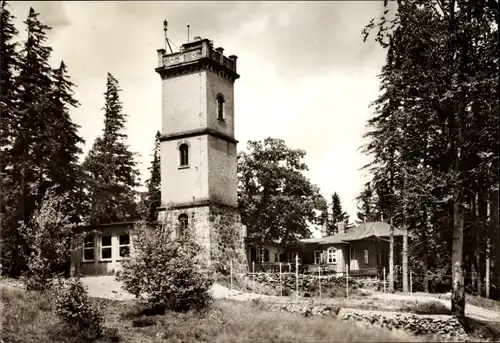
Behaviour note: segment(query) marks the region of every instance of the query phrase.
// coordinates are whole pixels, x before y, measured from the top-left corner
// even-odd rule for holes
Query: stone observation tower
[[[234,135],[234,81],[240,77],[236,71],[236,56],[224,56],[222,48],[214,48],[212,41],[196,37],[193,41],[183,44],[178,53],[164,49],[158,49],[158,66],[155,70],[162,78],[162,122],[161,149],[161,206],[158,220],[161,222],[172,221],[177,224],[176,235],[182,235],[182,230],[192,225],[197,238],[205,249],[202,255],[207,264],[219,269],[228,269],[231,260],[235,269],[244,269],[247,265],[243,239],[246,230],[241,223],[237,195],[237,141]]]

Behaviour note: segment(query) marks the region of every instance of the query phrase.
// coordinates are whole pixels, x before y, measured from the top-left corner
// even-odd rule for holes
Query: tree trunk
[[[487,238],[486,242],[486,246],[485,257],[486,255],[485,264],[485,296],[488,300],[490,297],[490,242],[489,238]]]
[[[487,233],[488,219],[488,210],[487,195],[483,187],[482,191],[478,193],[478,212],[479,230],[476,231],[476,262],[477,284],[477,288],[478,296],[482,296],[483,292],[483,287],[481,271],[482,271],[481,264],[481,256],[482,246],[485,235],[483,234]],[[486,257],[485,263],[488,264],[489,257]],[[486,270],[488,270],[490,266],[486,266]],[[489,248],[486,245],[486,251]],[[488,250],[485,254],[488,255]],[[484,187],[484,184],[480,186]]]
[[[406,224],[403,224],[403,237],[402,258],[402,280],[403,292],[407,293],[409,291],[408,278],[408,232]]]
[[[403,220],[403,235],[402,258],[402,282],[403,292],[406,293],[409,291],[408,282],[408,229],[406,223],[406,198],[405,200],[406,192],[406,169],[404,169],[403,183],[402,192],[402,198]]]
[[[423,289],[425,293],[429,293],[429,289],[428,270],[428,246],[427,231],[426,233],[427,227],[427,223],[425,223],[424,227],[424,231],[422,239],[423,249]]]
[[[390,220],[390,241],[389,262],[389,279],[388,292],[390,293],[394,293],[394,234],[393,217],[391,213]]]
[[[463,265],[463,210],[462,205],[459,201],[455,200],[454,207],[453,235],[452,258],[452,282],[453,280],[452,289],[452,306],[451,310],[453,315],[459,317],[463,317],[465,309],[465,295]]]

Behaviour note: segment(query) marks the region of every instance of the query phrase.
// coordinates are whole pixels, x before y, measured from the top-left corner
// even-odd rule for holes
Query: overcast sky
[[[102,133],[105,83],[107,71],[118,79],[123,92],[121,96],[128,119],[128,141],[132,150],[138,153],[143,182],[147,178],[155,132],[161,128],[161,80],[154,70],[157,65],[157,49],[163,47],[163,19],[169,22],[169,37],[178,46],[187,41],[186,24],[191,24],[191,37],[199,36],[213,40],[215,46],[223,46],[225,55],[237,54],[239,78],[235,85],[236,138],[240,141],[238,149],[245,149],[247,140],[259,140],[269,136],[284,139],[288,147],[305,149],[310,180],[319,186],[330,202],[333,191],[339,193],[344,207],[351,216],[351,221],[356,219],[355,199],[366,180],[365,172],[358,171],[369,160],[356,150],[363,144],[362,135],[371,112],[368,106],[377,96],[379,84],[378,75],[385,56],[384,51],[372,41],[363,43],[361,32],[370,19],[381,12],[383,3],[374,1],[328,2],[207,2],[159,2],[138,1],[94,2],[77,1],[73,2],[10,2],[12,13],[17,17],[16,26],[24,38],[25,28],[23,22],[31,5],[38,12],[43,23],[52,27],[48,43],[53,48],[52,63],[55,68],[64,59],[76,88],[76,97],[82,105],[71,112],[73,120],[81,126],[80,133],[86,141],[84,152],[89,150],[95,138]]]

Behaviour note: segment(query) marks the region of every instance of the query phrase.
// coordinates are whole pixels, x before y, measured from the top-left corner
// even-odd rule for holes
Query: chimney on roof
[[[337,228],[338,234],[343,234],[341,235],[345,234],[345,224],[344,222],[340,222],[338,223],[337,224]]]
[[[321,227],[321,238],[329,236],[328,235],[328,223],[326,219],[324,223]]]

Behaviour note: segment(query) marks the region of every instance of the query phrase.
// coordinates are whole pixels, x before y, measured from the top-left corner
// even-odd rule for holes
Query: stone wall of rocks
[[[329,316],[336,317],[341,309],[335,306],[330,306],[322,305],[316,306],[312,305],[292,304],[271,304],[268,309],[271,311],[284,311],[292,313],[298,313],[307,316],[315,315],[316,316]]]
[[[350,312],[341,314],[339,319],[344,321],[355,322],[368,325],[391,329],[400,329],[417,336],[421,335],[436,336],[443,338],[448,341],[468,342],[469,338],[461,324],[456,318],[449,316],[430,315],[428,316],[411,314],[395,313],[385,314],[369,312]]]
[[[334,306],[303,304],[269,304],[267,310],[274,311],[283,311],[301,314],[305,316],[331,316],[343,321],[351,322],[369,327],[371,326],[389,329],[390,330],[400,330],[416,336],[421,336],[421,335],[438,337],[447,341],[462,342],[468,342],[470,340],[464,329],[457,319],[451,316],[437,315],[417,315],[413,314],[372,311],[358,310],[342,310],[338,307]]]
[[[321,276],[321,285],[322,295],[329,297],[339,296],[345,296],[346,284],[346,280],[344,276]],[[307,297],[311,297],[319,295],[319,278],[317,275],[309,274],[299,274],[298,279],[298,285],[299,295]],[[254,273],[256,274],[247,273],[247,278],[265,286],[280,290],[280,277],[279,273]],[[296,277],[295,273],[287,273],[285,274],[281,274],[281,284],[285,295],[289,294],[296,291]],[[354,279],[349,278],[349,292],[357,290],[360,286],[358,282]]]

